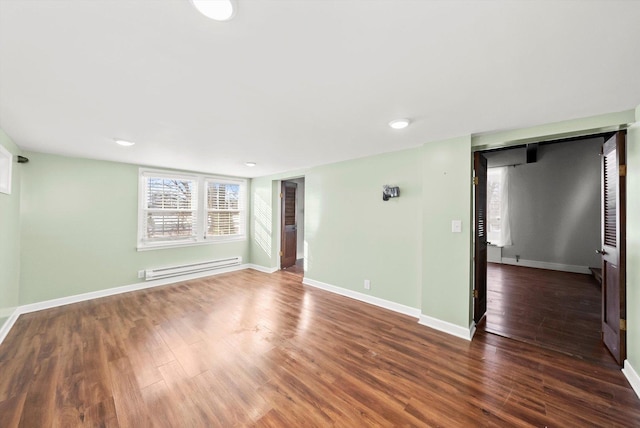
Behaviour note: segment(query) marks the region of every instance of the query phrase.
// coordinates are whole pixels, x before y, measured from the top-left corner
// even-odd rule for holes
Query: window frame
[[[246,179],[158,169],[140,168],[138,175],[138,216],[137,251],[143,251],[156,249],[195,246],[247,240],[247,189],[248,183]],[[193,212],[195,216],[194,224],[195,230],[195,236],[162,240],[148,240],[145,219],[149,210],[146,205],[147,201],[147,180],[150,177],[189,180],[195,181],[194,199],[197,207]],[[218,236],[212,235],[207,236],[208,229],[207,224],[208,220],[207,185],[210,182],[225,184],[236,184],[240,186],[238,210],[240,215],[240,233],[232,235],[222,235]]]
[[[203,184],[203,192],[204,226],[203,235],[205,240],[222,241],[236,240],[240,237],[246,236],[246,183],[243,187],[241,180],[233,179],[226,177],[219,177],[205,176]],[[209,183],[228,185],[239,185],[239,192],[238,209],[210,209],[208,205],[208,199]],[[240,219],[239,225],[240,233],[232,235],[208,235],[208,220],[210,212],[238,212]]]

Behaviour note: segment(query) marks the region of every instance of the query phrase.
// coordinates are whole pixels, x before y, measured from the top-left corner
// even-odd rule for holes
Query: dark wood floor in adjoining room
[[[417,324],[415,319],[300,284],[295,276],[280,271],[270,275],[248,270],[61,307],[21,316],[0,348],[0,427],[99,426],[143,427],[254,426],[294,427],[305,426],[461,426],[640,426],[640,402],[619,370],[480,331],[471,343]]]
[[[580,358],[615,367],[618,365],[603,344],[601,337],[601,289],[595,279],[590,275],[499,264],[489,263],[487,267],[487,312],[485,330],[493,333],[556,350]]]
[[[292,275],[296,275],[301,282],[304,275],[304,259],[297,259],[295,264],[292,266],[282,269],[282,272],[284,272]]]

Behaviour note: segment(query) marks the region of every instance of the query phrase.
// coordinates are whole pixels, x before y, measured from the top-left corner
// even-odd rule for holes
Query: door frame
[[[519,139],[507,140],[502,143],[496,143],[488,145],[471,145],[471,158],[470,165],[471,177],[473,177],[474,171],[474,157],[476,152],[484,152],[496,149],[504,149],[534,143],[539,143],[556,140],[560,140],[574,138],[586,138],[590,136],[627,130],[631,124],[627,123],[620,124],[591,129],[576,130],[568,133],[542,135],[537,137],[528,137]],[[474,215],[476,203],[473,180],[470,181],[472,202],[470,216],[470,222],[472,231],[470,238],[471,264],[471,274],[469,294],[470,319],[472,324],[472,339],[476,330],[475,313],[474,291],[477,286],[475,270],[475,258],[474,251],[475,245],[476,225]],[[625,300],[628,300],[628,287],[625,287]],[[626,228],[624,236],[619,239],[626,239]]]
[[[305,187],[306,185],[306,175],[297,175],[289,177],[285,177],[272,181],[272,205],[273,209],[272,214],[272,222],[273,230],[271,235],[273,244],[275,240],[275,247],[272,251],[272,256],[275,257],[276,263],[275,267],[277,271],[281,270],[280,255],[282,241],[281,243],[282,229],[282,210],[281,201],[279,195],[281,191],[283,181],[291,181],[299,179],[305,180]],[[298,221],[304,221],[304,215]],[[277,240],[272,238],[277,237]],[[306,191],[305,193],[305,199],[306,197]]]
[[[286,247],[287,228],[285,215],[286,197],[286,188],[290,186],[295,189],[294,201],[293,202],[295,223],[291,232],[295,232],[295,243],[294,241],[295,252],[293,264],[287,264],[286,268],[295,265],[297,258],[297,248],[298,232],[297,227],[299,219],[298,218],[298,203],[299,205],[298,196],[298,183],[291,180],[281,180],[281,188],[279,196],[281,209],[280,212],[280,249],[279,253],[280,267],[282,269],[284,254],[285,250],[282,248]]]

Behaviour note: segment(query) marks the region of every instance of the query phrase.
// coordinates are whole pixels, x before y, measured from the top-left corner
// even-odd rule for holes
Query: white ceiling
[[[238,0],[239,9],[233,21],[219,23],[201,16],[187,0],[0,0],[0,125],[21,149],[198,171],[253,177],[406,148],[445,138],[546,123],[629,109],[640,105],[640,1],[427,1],[413,0]],[[403,131],[393,131],[386,124],[397,117],[411,117],[415,123]],[[131,149],[114,145],[113,137],[137,141]],[[259,166],[246,168],[245,161],[256,161]]]

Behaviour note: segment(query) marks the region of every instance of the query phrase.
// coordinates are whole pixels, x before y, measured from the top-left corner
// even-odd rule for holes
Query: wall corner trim
[[[472,340],[475,335],[476,331],[477,331],[476,327],[476,323],[473,321],[472,321],[469,328],[469,340]]]
[[[373,296],[325,283],[304,277],[303,284],[317,288],[360,301],[366,303],[386,309],[416,318],[420,317],[420,309],[415,308]]]
[[[272,268],[268,268],[260,265],[252,264],[247,264],[246,267],[257,271],[270,274],[278,271],[277,267]]]
[[[0,328],[0,345],[2,343],[20,315],[19,308],[15,308],[4,323]]]
[[[476,329],[475,327],[475,323],[472,323],[469,328],[462,327],[445,321],[422,314],[421,314],[418,322],[422,325],[435,329],[440,331],[466,340],[471,341]]]
[[[640,377],[636,371],[631,365],[628,360],[624,360],[624,366],[621,370],[625,376],[638,397],[640,398]]]

